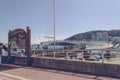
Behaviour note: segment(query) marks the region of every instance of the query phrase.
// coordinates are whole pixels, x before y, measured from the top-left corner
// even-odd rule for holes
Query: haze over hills
[[[98,30],[94,31],[90,31],[83,33],[79,33],[74,35],[70,37],[65,39],[65,40],[69,40],[74,41],[74,40],[79,41],[91,41],[92,39],[92,34],[101,33],[105,33],[105,31],[108,35],[108,41],[112,41],[112,39],[118,37],[116,38],[120,37],[120,30]]]

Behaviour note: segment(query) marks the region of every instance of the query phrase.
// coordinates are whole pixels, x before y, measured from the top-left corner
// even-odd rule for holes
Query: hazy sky
[[[75,34],[93,30],[103,30],[120,29],[120,0],[56,0],[56,39],[63,39]],[[37,43],[41,41],[48,40],[43,37],[46,36],[53,36],[53,0],[0,0],[0,29],[1,27],[0,34],[0,42],[7,42],[7,35],[9,30],[12,30],[17,28],[21,28],[26,29],[27,26],[31,26],[30,27],[32,31],[32,43]]]

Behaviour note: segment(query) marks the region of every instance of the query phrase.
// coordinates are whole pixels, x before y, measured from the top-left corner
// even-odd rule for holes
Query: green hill
[[[108,38],[110,42],[112,38],[115,37],[120,37],[120,30],[108,30],[110,31],[104,30],[97,30],[95,31],[91,31],[83,33],[79,33],[72,36],[64,40],[71,40],[71,41],[75,40],[79,41],[77,40],[81,40],[84,41],[82,40],[88,41],[92,40],[92,34],[100,32],[104,32],[108,33],[109,38],[108,36]]]

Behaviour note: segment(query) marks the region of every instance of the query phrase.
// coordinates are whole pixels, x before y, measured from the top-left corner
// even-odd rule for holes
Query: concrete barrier
[[[67,60],[52,59],[44,58],[32,58],[33,61],[32,66],[35,67],[39,67],[48,68],[62,70],[73,72],[84,73],[99,75],[106,76],[115,77],[120,78],[120,65],[114,64],[105,64],[107,63],[101,64],[103,63],[88,62],[75,61]]]
[[[12,56],[11,55],[11,59],[15,59],[11,61],[12,64],[23,65],[25,65],[23,66],[27,65],[27,58],[25,57]]]
[[[34,67],[46,68],[55,69],[67,71],[81,73],[94,74],[100,76],[100,75],[105,76],[120,78],[120,65],[116,64],[99,63],[95,62],[85,62],[79,61],[63,60],[58,59],[44,58],[31,58],[31,66]],[[28,60],[24,57],[16,57],[14,63],[15,64],[26,65],[27,61]]]

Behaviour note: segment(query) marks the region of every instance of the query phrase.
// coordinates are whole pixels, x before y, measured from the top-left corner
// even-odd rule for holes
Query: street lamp
[[[55,49],[56,37],[56,31],[55,18],[55,0],[53,0],[53,22],[54,34],[53,32],[54,36],[53,37],[45,36],[45,38],[50,38],[54,39],[54,49],[53,53],[54,53],[53,57],[55,58]]]
[[[53,18],[54,30],[54,59],[55,57],[55,42],[56,36],[55,38],[56,34],[55,35],[56,31],[55,33],[56,29],[55,25],[56,27],[55,22],[55,0],[53,0]]]

